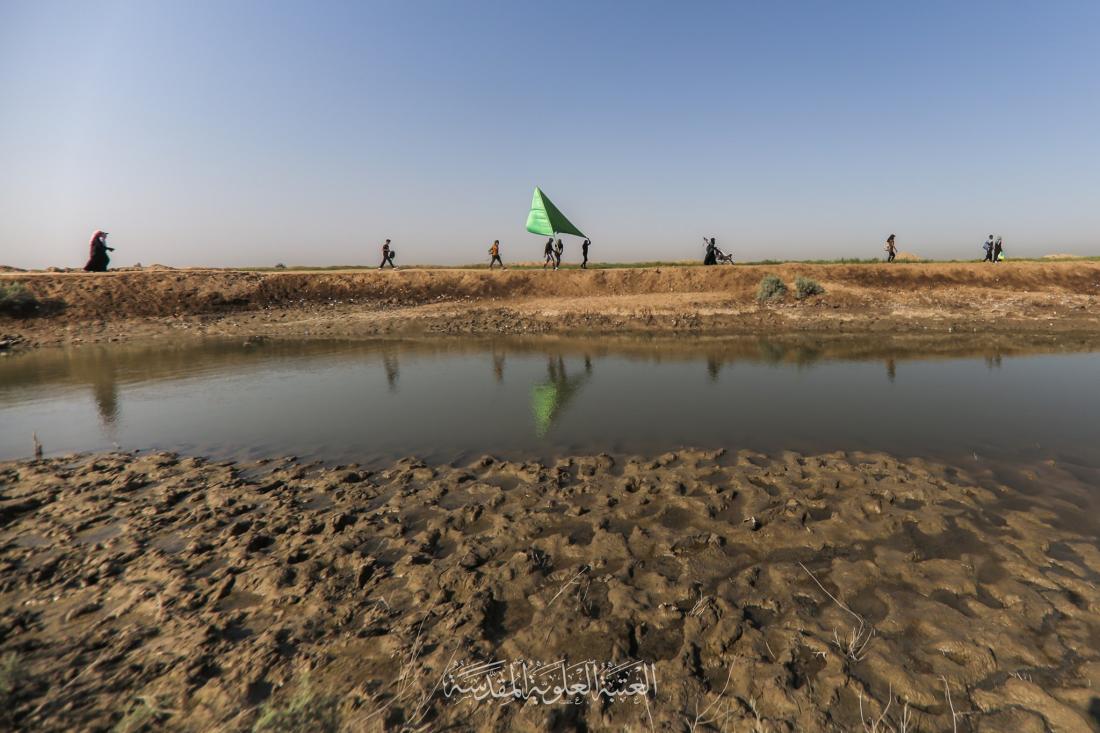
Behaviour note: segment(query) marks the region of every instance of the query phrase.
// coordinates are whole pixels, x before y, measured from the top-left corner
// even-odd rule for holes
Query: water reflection
[[[0,426],[19,426],[24,439],[0,428],[0,458],[26,454],[25,435],[37,430],[48,451],[161,447],[227,454],[249,449],[268,456],[286,452],[325,458],[360,460],[365,454],[434,455],[446,458],[465,451],[658,450],[684,445],[811,450],[883,449],[916,455],[945,450],[986,455],[989,446],[1033,450],[1038,445],[1095,452],[1100,426],[1087,418],[1100,409],[1095,385],[1100,356],[1078,353],[1097,344],[1048,341],[1039,345],[1010,341],[965,347],[937,340],[783,339],[435,339],[396,341],[271,341],[246,348],[239,342],[217,341],[36,351],[0,359]]]
[[[397,382],[399,378],[399,366],[396,352],[392,351],[385,351],[382,355],[382,360],[388,386],[391,392],[397,392]]]
[[[591,357],[587,353],[584,357],[584,373],[570,377],[567,373],[563,356],[548,357],[547,364],[548,381],[535,385],[531,392],[531,402],[535,423],[536,436],[542,437],[546,435],[553,424],[563,413],[570,402],[575,398],[592,375]]]
[[[114,377],[114,371],[108,368],[97,373],[93,381],[93,393],[101,420],[106,425],[113,425],[117,421],[119,408],[118,403],[119,399],[117,381]]]
[[[720,360],[713,355],[709,355],[706,357],[707,371],[711,382],[717,382],[722,364],[721,360]]]

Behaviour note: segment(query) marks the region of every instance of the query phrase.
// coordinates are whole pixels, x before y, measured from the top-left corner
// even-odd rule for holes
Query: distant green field
[[[776,260],[772,259],[738,262],[733,266],[771,266],[788,264],[797,265],[827,265],[836,264],[859,265],[886,264],[884,259],[839,258],[835,259],[793,260]],[[587,269],[625,269],[691,267],[702,266],[701,262],[680,261],[676,262],[655,261],[615,263],[590,261]],[[378,267],[370,265],[345,265],[323,266],[293,265],[284,267],[252,267],[230,268],[244,271],[271,272],[357,270],[372,270]],[[1062,259],[1030,258],[1008,258],[1004,263],[1021,262],[1067,262],[1100,261],[1100,256],[1082,256]],[[434,265],[412,264],[398,266],[407,269],[461,269],[488,270],[487,263],[461,265]],[[897,261],[890,266],[902,266],[916,264],[942,264],[979,262],[980,258],[965,260],[938,260],[924,259],[917,261]],[[512,270],[536,270],[543,269],[541,264],[527,264],[507,265]],[[579,265],[574,263],[563,263],[561,269],[580,269]],[[715,265],[720,268],[729,265]]]

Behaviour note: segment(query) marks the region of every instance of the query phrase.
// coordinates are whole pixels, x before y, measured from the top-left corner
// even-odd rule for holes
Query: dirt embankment
[[[510,333],[643,331],[737,333],[811,330],[866,331],[976,330],[1081,332],[1098,330],[1097,300],[1100,295],[1100,262],[1004,264],[782,265],[768,266],[631,268],[598,270],[534,271],[441,270],[265,272],[206,270],[87,273],[25,273],[0,275],[0,283],[19,282],[45,305],[43,318],[0,318],[0,332],[21,334],[30,344],[109,340],[180,332],[280,335],[369,335],[406,332]],[[761,277],[775,272],[790,286],[798,276],[812,277],[825,287],[825,294],[800,300],[792,294],[763,305],[754,300]]]
[[[550,465],[483,458],[461,466],[430,466],[411,459],[373,470],[300,464],[292,460],[245,465],[164,454],[105,454],[0,464],[0,664],[3,724],[26,730],[250,730],[258,721],[284,722],[297,710],[297,730],[690,730],[870,730],[874,730],[1087,731],[1100,722],[1100,554],[1095,543],[1097,469],[1046,463],[1010,477],[1004,467],[961,469],[874,454],[766,455],[686,450],[653,457],[574,456]],[[562,660],[645,664],[629,670],[630,681],[647,684],[615,699],[571,670],[571,704],[552,691],[562,672],[534,668]],[[472,662],[524,662],[538,682],[463,674]],[[505,697],[476,700],[475,688]]]

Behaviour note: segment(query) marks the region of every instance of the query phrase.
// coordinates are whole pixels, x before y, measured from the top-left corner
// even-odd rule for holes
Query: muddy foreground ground
[[[1100,551],[1096,543],[1098,469],[1051,462],[1019,470],[976,463],[963,469],[875,454],[765,455],[687,450],[650,457],[572,456],[550,465],[483,458],[464,466],[430,466],[411,459],[378,468],[306,466],[292,459],[244,465],[161,453],[84,455],[0,464],[0,620],[5,724],[24,730],[597,730],[852,731],[873,730],[972,731],[1088,731],[1100,724]],[[444,674],[463,662],[488,661],[651,663],[649,691],[620,697],[578,693],[572,705],[544,693],[504,702],[456,693]]]
[[[594,270],[390,270],[254,272],[215,270],[151,270],[102,273],[0,273],[0,285],[20,284],[43,304],[36,317],[0,319],[0,335],[17,336],[22,346],[171,338],[193,335],[291,337],[332,337],[425,334],[702,334],[709,335],[799,333],[1075,334],[1100,333],[1100,261],[1000,263],[996,264],[919,263],[868,265],[814,265],[794,264],[722,267],[665,267]],[[761,304],[755,298],[761,278],[776,273],[791,290],[786,296]],[[812,278],[825,288],[824,294],[799,299],[793,285],[799,276]]]

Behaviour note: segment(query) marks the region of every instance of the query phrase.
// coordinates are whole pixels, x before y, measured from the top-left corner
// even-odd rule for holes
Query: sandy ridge
[[[376,271],[252,272],[212,270],[118,272],[92,276],[84,273],[25,273],[0,275],[0,282],[20,282],[46,305],[40,318],[0,318],[0,332],[18,336],[28,345],[104,341],[187,334],[244,336],[371,336],[406,333],[523,334],[560,334],[640,332],[709,334],[799,332],[994,332],[1100,333],[1100,262],[1025,263],[994,266],[977,264],[797,265],[545,271],[423,270]],[[825,287],[826,294],[800,300],[791,295],[764,305],[755,300],[756,285],[765,273],[777,273],[791,285],[798,275],[814,277]]]

